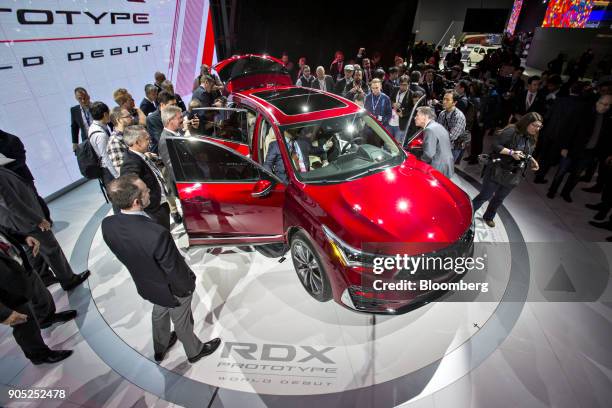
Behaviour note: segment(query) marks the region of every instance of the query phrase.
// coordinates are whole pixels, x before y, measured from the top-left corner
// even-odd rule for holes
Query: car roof
[[[287,125],[324,119],[356,113],[363,111],[361,107],[346,99],[330,93],[314,89],[294,86],[277,86],[240,91],[233,95],[248,99],[265,109],[273,118],[277,125]]]

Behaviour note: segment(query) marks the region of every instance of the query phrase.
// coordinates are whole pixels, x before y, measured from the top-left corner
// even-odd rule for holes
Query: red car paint
[[[407,153],[402,164],[352,180],[331,184],[304,183],[296,178],[287,153],[283,148],[281,152],[289,183],[274,182],[270,185],[259,180],[244,182],[177,182],[177,189],[184,213],[184,222],[191,245],[247,245],[269,243],[288,243],[296,230],[304,231],[315,246],[330,281],[334,300],[345,306],[364,311],[391,313],[405,310],[429,298],[427,293],[374,293],[367,287],[374,275],[367,266],[345,266],[332,246],[323,226],[351,247],[369,252],[378,245],[382,250],[418,254],[442,250],[466,238],[470,247],[473,236],[465,238],[472,229],[472,207],[468,195],[436,170]],[[243,144],[212,139],[198,143],[221,144],[238,152],[260,167],[260,130],[265,121],[270,124],[279,143],[281,135],[279,127],[358,113],[362,109],[348,100],[329,94],[343,103],[340,108],[289,115],[254,94],[266,90],[284,90],[295,88],[286,84],[288,79],[280,73],[268,76],[277,84],[263,89],[250,87],[259,85],[262,76],[245,76],[226,84],[227,90],[234,90],[229,99],[237,106],[258,113],[253,128],[252,142]],[[214,68],[218,72],[240,58],[272,58],[248,55],[222,61]],[[384,273],[383,278],[393,280],[392,273]],[[448,275],[438,280],[452,280],[457,277]],[[266,196],[256,196],[268,188]]]

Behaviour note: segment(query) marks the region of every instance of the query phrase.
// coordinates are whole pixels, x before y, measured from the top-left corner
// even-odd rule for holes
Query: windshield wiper
[[[377,167],[368,169],[362,172],[348,178],[345,180],[352,180],[365,175],[376,172],[383,169],[391,167],[388,165],[384,165]]]

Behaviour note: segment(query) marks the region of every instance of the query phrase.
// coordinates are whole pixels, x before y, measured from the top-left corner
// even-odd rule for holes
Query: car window
[[[283,136],[284,147],[287,151],[297,178],[304,182],[337,182],[360,177],[383,168],[401,163],[405,157],[403,150],[398,147],[393,140],[379,124],[366,112],[356,114],[336,117],[314,122],[284,127],[280,129]]]
[[[192,111],[198,116],[200,124],[198,130],[195,134],[208,137],[250,145],[248,118],[248,112],[244,110],[217,108],[196,108]]]
[[[175,139],[168,139],[169,152],[175,178],[177,182],[248,182],[260,180],[260,171],[258,167],[239,154],[231,150],[212,143],[193,138],[179,138]]]

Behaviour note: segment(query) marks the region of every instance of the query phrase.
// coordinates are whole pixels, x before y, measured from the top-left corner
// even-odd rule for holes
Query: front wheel
[[[300,281],[308,293],[319,302],[324,302],[329,301],[332,297],[332,292],[328,277],[318,254],[305,233],[300,231],[294,234],[291,240],[290,248],[294,267]]]

